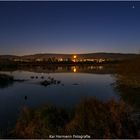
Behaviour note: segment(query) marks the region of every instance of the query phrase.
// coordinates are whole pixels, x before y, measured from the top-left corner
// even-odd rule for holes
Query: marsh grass
[[[52,134],[56,135],[57,134],[61,134],[65,135],[76,134],[82,135],[87,134],[91,136],[91,138],[136,138],[139,128],[139,120],[131,116],[132,115],[134,110],[123,102],[122,101],[118,102],[114,100],[112,100],[105,102],[100,101],[94,98],[89,98],[91,99],[86,99],[81,101],[74,109],[65,109],[60,107],[56,107],[48,105],[38,109],[32,109],[25,107],[23,108],[19,117],[16,124],[15,128],[13,132],[13,137],[16,138],[49,138],[49,135]]]
[[[136,57],[136,58],[125,61],[118,65],[117,73],[115,77],[116,79],[115,85],[115,89],[117,89],[119,91],[120,95],[124,101],[131,105],[135,108],[140,111],[140,56]]]

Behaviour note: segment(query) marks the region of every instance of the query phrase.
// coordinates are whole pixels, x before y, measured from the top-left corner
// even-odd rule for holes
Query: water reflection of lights
[[[78,70],[75,68],[74,67],[73,72],[76,72]]]
[[[103,68],[103,66],[88,66],[87,69],[94,70],[99,70],[97,69],[102,70]]]
[[[103,70],[103,66],[99,66],[100,71],[102,68]]]
[[[72,69],[75,74],[77,72],[77,68],[74,66]]]

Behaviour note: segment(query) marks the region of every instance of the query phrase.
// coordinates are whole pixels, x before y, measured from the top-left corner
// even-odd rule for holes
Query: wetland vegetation
[[[40,108],[36,109],[30,109],[26,107],[23,108],[15,126],[13,133],[13,137],[20,138],[49,138],[49,135],[57,135],[55,134],[64,135],[71,135],[75,134],[80,135],[85,135],[87,134],[91,136],[91,138],[139,138],[138,135],[140,129],[139,125],[140,123],[138,118],[134,117],[134,109],[129,106],[122,101],[118,102],[111,100],[104,102],[100,101],[95,98],[88,98],[90,99],[85,99],[80,102],[76,107],[71,109],[61,108],[49,105],[46,105]]]
[[[139,72],[140,68],[140,56],[132,59],[126,60],[116,64],[112,65],[104,65],[97,67],[92,65],[72,66],[60,66],[48,67],[48,69],[41,67],[31,67],[27,70],[31,72],[34,71],[39,73],[43,72],[50,73],[50,72],[57,73],[73,73],[77,74],[82,73],[97,74],[106,74],[110,73],[115,80],[112,86],[120,98],[121,99],[117,100],[111,98],[108,100],[103,101],[94,97],[86,97],[82,99],[73,106],[71,107],[64,107],[58,106],[51,104],[42,105],[41,107],[36,107],[34,108],[26,106],[22,106],[22,108],[16,121],[16,123],[9,132],[1,137],[6,138],[49,138],[49,134],[60,134],[64,135],[77,134],[87,134],[91,136],[91,138],[140,138],[140,101],[140,76]],[[40,85],[46,86],[46,90],[48,85],[56,85],[63,84],[63,80],[61,80],[52,76],[46,77],[43,75],[31,75],[28,80],[38,80]],[[0,88],[5,87],[11,85],[16,81],[26,81],[22,78],[14,78],[13,76],[4,74],[0,74]],[[74,81],[72,85],[82,85],[80,82]],[[28,69],[25,66],[23,70]],[[105,93],[101,93],[106,95],[106,90]],[[74,86],[77,88],[78,86]]]

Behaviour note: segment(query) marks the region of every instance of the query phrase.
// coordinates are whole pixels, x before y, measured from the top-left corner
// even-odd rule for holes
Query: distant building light
[[[76,60],[74,59],[71,61],[76,62]]]
[[[63,61],[63,59],[61,58],[59,59],[57,60],[59,61]]]
[[[75,55],[72,57],[75,59],[78,57]]]
[[[43,59],[37,58],[36,61],[39,62],[43,61]]]

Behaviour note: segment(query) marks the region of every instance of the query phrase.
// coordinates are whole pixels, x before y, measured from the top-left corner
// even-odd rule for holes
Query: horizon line
[[[51,53],[53,52],[49,53],[43,53],[39,52],[41,53],[37,52],[39,53],[34,53],[30,54],[32,53],[28,54],[24,54],[20,55],[14,54],[0,54],[0,56],[7,56],[5,55],[10,56],[25,56],[32,55],[36,55],[41,54],[39,55],[43,54],[41,55],[45,54],[49,54],[52,55],[50,54],[56,55],[54,54],[59,55],[78,55],[91,54],[103,53],[106,54],[140,54],[138,51],[138,53],[134,53],[133,51],[133,53],[127,52],[89,52],[85,53],[87,52],[83,53]]]

